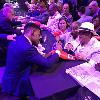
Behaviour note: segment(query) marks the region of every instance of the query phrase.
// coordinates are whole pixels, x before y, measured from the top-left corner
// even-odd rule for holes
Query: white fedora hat
[[[86,30],[94,31],[94,25],[92,23],[88,22],[83,22],[85,23],[82,23],[79,30],[83,29]]]

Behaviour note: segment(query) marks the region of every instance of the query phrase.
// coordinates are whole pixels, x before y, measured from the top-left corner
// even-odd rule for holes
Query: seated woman
[[[65,17],[61,17],[59,20],[58,25],[58,30],[56,31],[60,32],[60,39],[64,41],[64,45],[69,39],[70,34],[69,30],[70,32],[69,27],[69,23],[68,23],[66,18]]]
[[[65,45],[63,49],[65,49],[63,50],[71,54],[74,54],[74,52],[73,52],[78,45],[79,45],[78,38],[78,33],[79,23],[77,22],[73,22],[71,26],[72,30],[71,28],[71,32],[69,26],[69,25],[65,17],[63,17],[59,19],[58,27],[59,29],[58,30],[60,33],[60,40],[64,42],[61,44]]]
[[[78,37],[78,31],[77,32],[79,25],[77,22],[75,22],[72,24],[72,31],[70,33],[68,28],[66,29],[67,25],[65,18],[63,17],[59,20],[59,24],[58,24],[59,32],[58,32],[59,34],[57,34],[57,32],[54,33],[54,36],[55,36],[57,42],[56,43],[54,43],[53,48],[55,48],[57,43],[59,43],[62,44],[62,48],[64,51],[68,53],[74,55],[74,52],[72,50],[74,50],[74,48],[76,48],[79,45],[77,37]],[[56,36],[55,36],[55,33],[56,33]],[[65,47],[64,46],[65,45]]]

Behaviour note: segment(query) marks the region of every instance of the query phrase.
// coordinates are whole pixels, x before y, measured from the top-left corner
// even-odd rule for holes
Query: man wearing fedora
[[[94,31],[94,25],[92,23],[88,22],[84,22],[80,27],[79,32],[79,38],[80,44],[77,48],[75,52],[76,56],[77,59],[81,60],[85,60],[86,62],[79,65],[77,65],[77,67],[81,67],[88,68],[88,70],[92,70],[91,69],[94,71],[96,70],[100,71],[100,58],[99,60],[100,56],[100,43],[97,39],[93,37],[94,33],[93,35]],[[83,87],[79,88],[79,89],[75,96],[76,99],[74,100],[91,100],[89,99],[93,100],[96,99],[94,100],[99,100],[97,96],[96,96],[90,91],[85,87]]]
[[[100,43],[97,39],[93,37],[94,33],[94,25],[92,23],[88,22],[84,22],[80,27],[79,32],[79,39],[80,45],[76,48],[75,55],[76,53],[76,58],[79,59],[88,61],[88,63],[92,66],[96,65],[95,64],[100,62],[99,58],[100,56]]]

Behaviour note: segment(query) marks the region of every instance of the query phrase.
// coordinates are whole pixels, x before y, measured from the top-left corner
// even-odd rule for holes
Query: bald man
[[[19,34],[15,28],[13,27],[14,25],[13,21],[14,17],[14,9],[11,9],[13,8],[8,6],[3,8],[1,13],[0,14],[0,33],[3,33],[11,35],[12,34]]]
[[[0,47],[5,48],[5,53],[6,55],[6,51],[10,41],[7,41],[8,37],[7,39],[8,34],[11,38],[12,39],[14,38],[12,37],[16,37],[12,35],[16,34],[20,34],[22,33],[18,30],[14,28],[15,24],[16,24],[18,23],[14,23],[12,20],[14,17],[14,11],[11,7],[7,6],[5,7],[4,7],[0,13],[0,36],[2,33],[2,37],[6,39],[0,39]]]
[[[71,15],[69,10],[70,8],[69,9],[69,5],[70,4],[66,3],[63,5],[62,16],[65,16],[69,24],[70,22],[70,25],[73,21],[73,19],[72,15]]]
[[[92,13],[94,14],[98,13],[98,9],[99,9],[97,1],[93,1],[89,4],[89,8],[91,12]]]
[[[98,14],[100,10],[99,5],[98,7],[98,2],[97,1],[94,1],[90,2],[90,3],[87,8],[86,13],[88,15],[92,15],[90,16],[95,17],[97,14],[98,16]]]

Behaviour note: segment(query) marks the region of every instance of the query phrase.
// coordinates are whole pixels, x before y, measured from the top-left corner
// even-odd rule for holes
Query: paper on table
[[[88,65],[90,64],[85,63],[83,64],[81,64],[77,66],[73,67],[69,69],[66,69],[66,72],[70,74],[76,81],[80,83],[81,86],[85,86],[86,87],[95,94],[99,97],[100,97],[100,72],[94,70],[96,69],[90,66]]]

